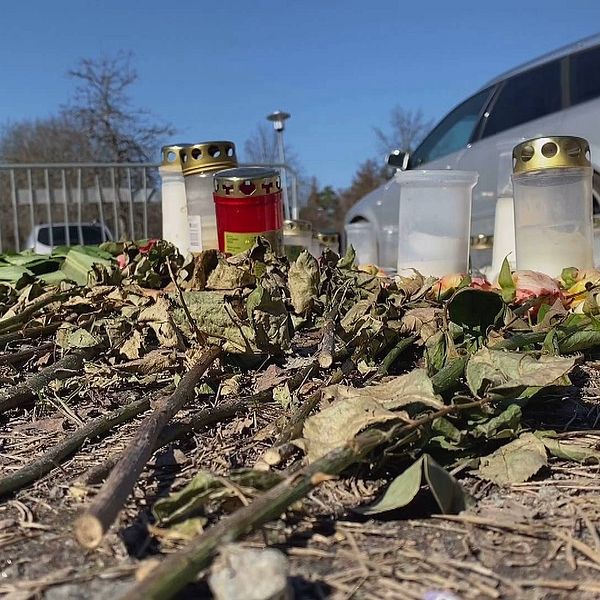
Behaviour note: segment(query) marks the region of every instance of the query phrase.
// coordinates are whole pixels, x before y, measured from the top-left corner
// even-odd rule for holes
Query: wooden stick
[[[40,296],[25,306],[22,311],[10,317],[7,317],[0,319],[0,331],[4,332],[10,329],[16,325],[25,323],[34,313],[51,303],[62,300],[74,294],[76,290],[63,291],[63,292],[52,290]]]
[[[390,368],[403,352],[407,349],[416,341],[417,337],[415,335],[400,339],[397,343],[384,358],[380,366],[377,371],[377,376],[385,376]]]
[[[75,521],[75,535],[79,543],[86,548],[94,548],[99,545],[105,533],[114,521],[134,486],[140,474],[152,453],[159,435],[165,426],[172,418],[194,395],[194,388],[209,367],[223,353],[220,347],[209,347],[202,354],[199,360],[183,377],[173,394],[158,406],[141,424],[136,435],[127,446],[123,452],[120,460],[113,470],[98,494],[86,512]]]
[[[322,337],[319,345],[318,354],[318,361],[320,368],[327,369],[332,366],[334,359],[335,327],[336,308],[329,311],[326,317],[322,332]]]
[[[371,452],[379,447],[407,437],[408,433],[431,422],[438,417],[482,406],[492,401],[489,397],[480,400],[458,405],[450,405],[403,425],[384,431],[373,428],[359,434],[343,446],[335,449],[258,497],[254,501],[225,518],[192,541],[180,551],[170,555],[144,579],[129,590],[121,600],[167,600],[196,578],[198,572],[209,566],[221,543],[232,542],[282,514],[291,504],[298,501],[319,484],[337,476],[350,466],[362,460]]]
[[[5,346],[10,342],[22,339],[31,339],[55,332],[61,326],[62,322],[57,322],[49,325],[34,327],[20,329],[20,330],[0,335],[0,346]]]
[[[28,378],[25,382],[12,386],[0,391],[0,414],[34,400],[37,394],[53,380],[58,379],[63,380],[71,377],[79,372],[83,368],[84,360],[90,357],[99,350],[91,349],[81,349],[66,355],[55,363],[45,368]]]
[[[51,351],[55,346],[55,342],[49,342],[36,346],[27,348],[14,352],[8,351],[0,354],[0,365],[8,364],[15,365],[26,361],[35,356],[41,355]]]
[[[204,427],[229,419],[247,411],[252,407],[272,401],[274,387],[246,397],[233,399],[211,408],[206,408],[184,421],[168,425],[161,433],[154,447],[153,453],[170,443]],[[83,485],[94,485],[102,482],[118,462],[121,454],[115,453],[100,464],[89,469],[76,482]],[[291,392],[298,389],[315,368],[311,365],[290,379],[287,384]]]
[[[88,423],[72,432],[63,440],[48,450],[37,459],[18,470],[0,479],[0,496],[13,492],[39,479],[56,467],[68,456],[80,448],[87,439],[91,439],[103,434],[116,425],[128,421],[150,408],[150,402],[147,397],[130,403],[107,414],[92,420]]]

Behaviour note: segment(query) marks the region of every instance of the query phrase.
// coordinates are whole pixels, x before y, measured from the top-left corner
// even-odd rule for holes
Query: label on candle
[[[274,250],[279,250],[282,244],[282,230],[273,230],[271,231],[253,233],[247,232],[224,232],[224,252],[231,254],[238,254],[247,250],[253,246],[258,235],[268,240]]]
[[[189,231],[190,243],[190,252],[199,252],[203,250],[202,243],[202,220],[200,215],[189,215],[188,218]]]

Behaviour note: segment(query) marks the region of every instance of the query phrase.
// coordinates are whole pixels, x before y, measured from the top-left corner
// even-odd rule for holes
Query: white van
[[[600,33],[529,62],[492,80],[443,118],[409,157],[402,157],[407,169],[457,169],[479,172],[479,181],[473,192],[471,261],[474,268],[491,264],[491,248],[493,241],[495,203],[500,194],[511,195],[511,150],[518,142],[534,137],[554,135],[573,135],[589,140],[594,171],[594,213],[600,213]],[[345,218],[346,223],[366,220],[373,223],[377,232],[385,225],[397,222],[399,211],[397,194],[385,194],[385,184],[367,195],[350,209]]]

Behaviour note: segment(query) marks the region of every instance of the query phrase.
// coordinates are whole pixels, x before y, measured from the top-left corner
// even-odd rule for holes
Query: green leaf
[[[477,438],[482,437],[486,439],[494,439],[513,438],[518,434],[521,426],[522,411],[519,405],[515,404],[511,404],[500,414],[483,423],[476,425],[471,432],[473,436]]]
[[[500,485],[505,485],[525,482],[538,472],[542,467],[547,465],[547,457],[545,445],[532,433],[524,433],[517,439],[501,447],[491,454],[482,458],[480,464],[479,473],[482,478],[492,481]]]
[[[416,497],[423,483],[429,484],[429,489],[441,512],[445,514],[460,512],[466,508],[468,497],[454,477],[442,467],[428,454],[424,454],[401,474],[393,480],[380,499],[371,505],[357,508],[356,512],[366,515],[371,515],[402,508],[410,504]]]
[[[562,270],[561,274],[561,278],[565,285],[567,289],[573,286],[577,282],[577,278],[579,273],[578,269],[574,267],[567,267]]]
[[[488,328],[495,324],[503,317],[504,313],[505,305],[500,294],[493,292],[469,288],[465,288],[459,290],[453,295],[448,304],[448,314],[451,321],[456,324],[462,327],[478,331],[480,335],[484,335]]]
[[[560,352],[566,354],[578,352],[591,349],[600,346],[600,331],[592,330],[586,330],[573,333],[559,341],[559,346]]]
[[[446,336],[443,331],[438,331],[430,337],[427,340],[425,344],[425,353],[427,368],[427,372],[431,375],[433,375],[441,370],[445,366],[447,355]]]
[[[424,460],[424,456],[422,456],[399,476],[395,478],[386,490],[384,494],[379,500],[372,504],[364,507],[360,507],[355,510],[361,514],[368,515],[377,514],[404,507],[411,503],[419,492],[422,481],[422,465]]]
[[[111,255],[96,248],[76,246],[70,249],[61,267],[65,277],[80,285],[86,285],[88,281],[88,273],[93,270],[94,265],[101,265],[109,268],[113,263]]]
[[[456,479],[442,467],[429,455],[425,453],[423,464],[423,471],[431,492],[442,513],[445,514],[455,514],[466,509],[468,501],[468,497]]]
[[[502,265],[498,278],[498,284],[502,291],[502,297],[505,302],[509,303],[513,301],[516,295],[516,287],[513,280],[509,262],[507,258],[505,258]]]
[[[461,431],[452,423],[447,419],[443,417],[438,417],[433,421],[432,426],[432,431],[443,436],[444,438],[453,442],[459,443],[462,439],[463,435]]]

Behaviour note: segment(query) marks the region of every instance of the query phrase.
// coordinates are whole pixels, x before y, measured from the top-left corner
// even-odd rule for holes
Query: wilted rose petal
[[[456,274],[452,274],[446,275],[439,279],[432,287],[429,295],[435,299],[442,299],[448,296],[459,286],[466,276],[464,273],[458,273]]]
[[[551,277],[545,274],[528,270],[513,272],[513,280],[516,287],[516,293],[515,302],[518,304],[537,298],[552,299],[562,298],[562,292],[557,281]]]

